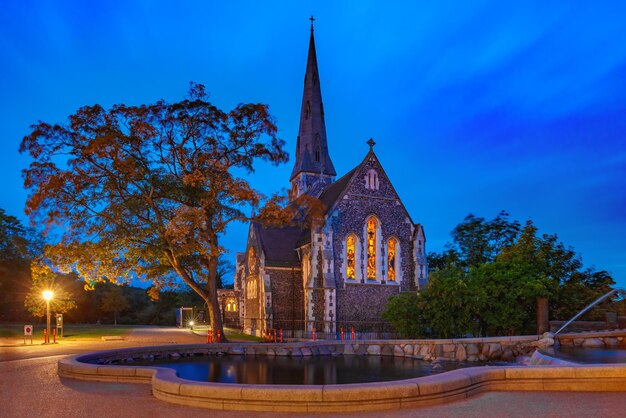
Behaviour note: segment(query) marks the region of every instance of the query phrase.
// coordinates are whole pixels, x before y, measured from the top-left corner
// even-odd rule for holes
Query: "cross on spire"
[[[373,146],[377,143],[372,139],[374,138],[370,138],[366,143],[370,146],[370,151],[374,150],[373,149]]]
[[[316,20],[312,14],[311,17],[309,19],[311,22],[311,30],[313,30],[314,21]]]

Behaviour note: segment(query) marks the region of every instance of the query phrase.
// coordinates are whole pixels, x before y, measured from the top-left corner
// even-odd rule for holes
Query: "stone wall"
[[[276,268],[266,267],[265,271],[269,274],[271,279],[272,304],[272,310],[275,328],[281,328],[280,322],[285,320],[289,327],[284,324],[283,328],[290,328],[292,324],[297,325],[293,321],[304,321],[304,306],[301,270],[293,268]]]
[[[557,338],[561,346],[568,347],[595,348],[626,348],[626,330],[619,330],[615,331],[590,332],[578,333],[559,334]]]
[[[399,287],[395,286],[356,284],[351,284],[337,290],[337,321],[368,321],[377,322],[381,321],[381,313],[384,309],[390,297],[399,293]]]
[[[131,348],[118,351],[104,352],[83,356],[84,361],[91,361],[98,364],[130,363],[140,360],[151,360],[209,355],[244,355],[281,356],[298,357],[316,355],[359,355],[404,357],[427,361],[439,361],[444,360],[474,362],[497,361],[514,361],[517,356],[530,356],[541,341],[539,336],[524,336],[522,337],[508,337],[438,340],[390,340],[301,342],[297,343],[234,343]]]

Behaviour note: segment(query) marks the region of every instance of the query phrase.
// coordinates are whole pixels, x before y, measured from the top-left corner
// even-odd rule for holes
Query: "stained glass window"
[[[355,239],[353,235],[349,235],[347,239],[346,253],[347,267],[346,274],[348,279],[355,279]]]
[[[388,281],[396,281],[396,242],[393,238],[388,241]]]
[[[367,225],[367,275],[368,279],[376,279],[376,220],[373,218],[369,218]]]

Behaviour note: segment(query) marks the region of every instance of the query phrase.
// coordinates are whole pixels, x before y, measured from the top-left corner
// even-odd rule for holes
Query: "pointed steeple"
[[[323,105],[318,70],[314,37],[313,17],[311,17],[311,29],[307,63],[305,77],[299,129],[296,150],[296,159],[290,180],[294,180],[300,173],[333,177],[337,175],[329,154],[326,135]]]

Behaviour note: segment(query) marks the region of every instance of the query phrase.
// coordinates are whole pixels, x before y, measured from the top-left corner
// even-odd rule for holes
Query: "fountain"
[[[603,301],[612,295],[619,292],[625,292],[620,289],[613,289],[590,304],[573,317],[562,326],[554,333],[554,337],[555,337],[570,324],[593,307],[599,303]]]

